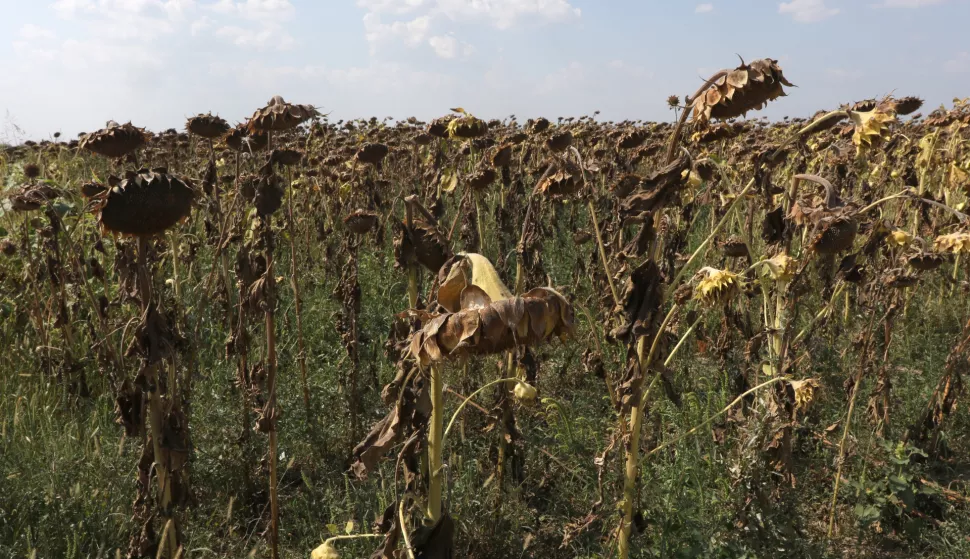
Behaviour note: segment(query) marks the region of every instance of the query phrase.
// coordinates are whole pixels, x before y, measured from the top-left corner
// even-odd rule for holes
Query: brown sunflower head
[[[834,254],[848,250],[852,247],[858,231],[858,222],[851,216],[837,215],[823,218],[819,220],[816,234],[810,242],[811,249],[820,254]]]
[[[438,273],[452,255],[450,249],[442,243],[441,238],[436,234],[433,226],[424,221],[414,219],[409,232],[405,224],[397,224],[397,230],[394,242],[395,261],[398,266],[404,268],[414,263],[420,264],[434,274]]]
[[[552,196],[567,196],[575,194],[580,190],[583,185],[581,170],[577,167],[573,165],[562,165],[559,169],[548,175],[541,181],[537,184],[537,191],[544,194]]]
[[[285,184],[283,179],[278,175],[274,173],[270,173],[259,178],[253,188],[254,192],[253,201],[258,214],[262,217],[268,217],[280,209],[285,191]]]
[[[434,137],[443,138],[449,138],[449,125],[457,116],[449,114],[431,121],[427,126],[426,133]]]
[[[270,153],[269,161],[273,164],[284,166],[291,166],[299,164],[303,160],[304,156],[303,152],[292,149],[285,148],[281,149],[275,149]]]
[[[104,193],[99,213],[99,222],[105,230],[127,235],[142,236],[162,233],[189,215],[195,193],[185,182],[161,169],[129,172],[127,178]]]
[[[359,209],[344,217],[343,221],[345,225],[352,233],[360,235],[366,234],[376,226],[379,220],[379,215],[375,212]]]
[[[231,128],[227,121],[217,116],[208,113],[195,116],[188,119],[186,125],[186,130],[190,133],[208,139],[217,139],[222,137],[228,133]]]
[[[387,145],[379,143],[366,143],[355,153],[355,159],[359,162],[379,166],[390,151]]]
[[[549,128],[551,124],[549,120],[543,117],[539,117],[528,124],[528,132],[532,134],[537,134],[541,133],[545,131]]]
[[[262,150],[268,148],[269,138],[265,132],[259,131],[251,131],[244,125],[239,125],[232,129],[225,138],[226,145],[234,151],[244,153],[254,153]]]
[[[450,137],[455,138],[469,139],[484,136],[488,131],[488,126],[485,121],[468,114],[463,114],[462,116],[454,118],[448,123],[447,129]]]
[[[561,294],[550,288],[537,288],[519,297],[512,297],[494,301],[483,288],[471,284],[462,290],[460,310],[429,317],[423,327],[411,337],[411,353],[424,365],[476,355],[491,355],[520,346],[536,346],[555,338],[564,339],[572,333],[574,326],[574,312],[572,306]]]
[[[512,144],[506,143],[496,147],[493,153],[492,153],[490,161],[493,167],[498,168],[504,168],[509,166],[512,162],[513,148]]]
[[[29,163],[24,165],[23,170],[24,175],[28,180],[33,180],[39,177],[41,173],[41,169],[40,166],[34,163]]]
[[[720,78],[709,88],[693,100],[693,120],[699,122],[705,122],[713,118],[724,120],[742,116],[753,110],[759,110],[773,100],[786,95],[783,86],[794,87],[785,77],[776,60],[770,59],[760,59],[748,64],[743,64]]]
[[[17,189],[8,197],[11,209],[16,212],[24,212],[33,211],[41,208],[47,203],[59,198],[63,195],[61,191],[47,184],[37,184],[25,185]]]
[[[107,127],[84,136],[79,143],[79,147],[105,157],[114,158],[122,158],[147,144],[149,137],[145,130],[134,126],[130,122],[123,125],[118,124],[112,121],[108,123]]]
[[[901,116],[909,115],[919,110],[924,105],[924,100],[918,97],[912,96],[908,96],[895,100],[895,113]]]
[[[562,152],[569,148],[573,142],[573,136],[571,132],[567,131],[556,133],[549,137],[546,142],[547,147],[552,151],[557,153]]]
[[[621,150],[633,149],[642,145],[649,137],[649,131],[643,128],[639,128],[627,132],[622,135],[617,142],[617,148]]]
[[[944,262],[944,258],[942,255],[931,252],[919,251],[907,257],[906,261],[913,269],[921,271],[930,271],[939,268]]]
[[[281,96],[274,96],[265,107],[257,110],[250,119],[248,125],[249,131],[281,131],[291,129],[313,118],[321,116],[313,106],[287,103]]]
[[[484,191],[496,180],[497,174],[495,170],[490,168],[482,169],[470,174],[466,179],[469,187],[476,191]]]
[[[102,184],[96,181],[93,181],[88,183],[83,184],[80,189],[83,196],[87,198],[92,198],[97,196],[105,192],[107,188]]]
[[[1,253],[8,257],[16,255],[17,251],[17,245],[13,241],[8,238],[0,239],[0,253]]]

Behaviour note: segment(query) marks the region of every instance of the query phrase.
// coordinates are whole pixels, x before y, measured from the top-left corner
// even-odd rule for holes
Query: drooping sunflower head
[[[850,111],[850,117],[854,125],[854,131],[852,139],[857,148],[857,154],[861,155],[880,148],[891,139],[890,124],[897,122],[896,114],[893,110],[892,105],[881,105],[867,111]]]
[[[944,235],[942,235],[936,238],[934,242],[934,250],[937,252],[946,252],[954,254],[970,253],[970,232],[958,232]]]
[[[701,278],[698,282],[695,289],[695,298],[710,306],[727,303],[740,292],[741,281],[738,275],[729,271],[706,267],[701,270],[698,274]]]
[[[793,279],[797,269],[798,261],[787,254],[787,253],[783,252],[775,256],[765,262],[767,272],[769,277],[773,280],[779,282],[788,282]]]

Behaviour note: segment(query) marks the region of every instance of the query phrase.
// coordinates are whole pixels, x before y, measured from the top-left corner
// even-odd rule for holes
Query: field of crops
[[[183,129],[154,132],[117,122],[80,137],[8,146],[0,154],[0,478],[0,557],[114,558],[367,557],[374,559],[668,557],[970,557],[970,420],[963,404],[970,352],[970,101],[934,109],[913,96],[847,101],[807,119],[759,120],[756,111],[794,91],[776,61],[765,58],[717,73],[692,95],[669,98],[672,123],[602,122],[594,117],[483,121],[461,107],[434,121],[366,119],[335,123],[312,106],[274,98],[236,126],[209,112],[189,119]]]

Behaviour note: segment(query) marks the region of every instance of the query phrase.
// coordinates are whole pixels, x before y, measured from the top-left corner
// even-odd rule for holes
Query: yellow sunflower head
[[[947,252],[955,254],[966,253],[970,253],[970,232],[958,232],[937,237],[934,242],[934,250],[937,252]]]
[[[695,298],[710,306],[727,303],[740,292],[741,281],[738,275],[729,271],[707,267],[698,272],[702,277],[695,288]]]
[[[891,245],[902,247],[908,247],[914,240],[914,236],[902,229],[894,229],[888,234],[886,241]]]
[[[798,264],[797,260],[789,256],[784,251],[775,256],[765,262],[768,273],[772,280],[779,282],[788,282],[792,280],[796,271]]]

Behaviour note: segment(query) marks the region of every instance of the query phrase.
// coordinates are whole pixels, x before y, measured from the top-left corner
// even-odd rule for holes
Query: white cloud
[[[272,21],[278,22],[292,19],[296,13],[296,9],[290,0],[240,0],[235,2],[231,0],[220,0],[214,4],[207,5],[206,8],[219,14],[228,15],[234,15],[248,20],[261,22]]]
[[[472,45],[459,41],[448,29],[441,29],[443,23],[449,22],[470,25],[483,25],[503,30],[511,28],[524,21],[547,22],[561,22],[580,18],[581,10],[572,5],[569,0],[356,0],[357,6],[366,10],[363,19],[365,36],[373,56],[384,44],[401,43],[412,48],[426,44],[440,58],[451,59],[468,56],[476,50]],[[220,4],[232,4],[231,0],[220,0]]]
[[[825,0],[793,0],[790,2],[779,4],[779,13],[784,14],[790,14],[796,22],[805,23],[812,23],[817,22],[839,14],[840,10],[836,8],[831,8],[826,5]]]
[[[704,14],[708,13],[713,12],[714,8],[713,4],[709,3],[703,3],[698,5],[695,9],[695,13],[700,14]]]
[[[65,19],[70,19],[81,13],[89,13],[95,11],[95,3],[91,0],[58,0],[51,6],[58,17]]]
[[[429,4],[434,0],[357,0],[356,5],[370,12],[378,13],[401,14],[409,13]]]
[[[41,40],[52,40],[55,36],[54,32],[48,29],[32,24],[25,24],[20,29],[18,35],[21,39],[28,41]]]
[[[434,36],[429,39],[429,43],[439,57],[447,59],[452,59],[457,56],[459,43],[457,39],[452,36]]]
[[[429,32],[431,25],[431,17],[426,15],[417,17],[409,21],[398,21],[388,24],[382,23],[378,14],[372,12],[365,15],[363,19],[365,30],[365,36],[374,52],[377,45],[392,40],[401,40],[409,46],[416,46],[423,43]]]
[[[192,36],[198,36],[210,29],[213,25],[213,21],[207,16],[202,16],[202,17],[193,22],[190,26],[190,32]]]
[[[245,28],[233,25],[226,25],[218,28],[215,32],[215,36],[228,41],[237,46],[242,47],[260,49],[266,49],[287,50],[293,47],[296,40],[277,25],[268,25],[257,28]]]
[[[528,19],[551,22],[563,22],[581,17],[581,10],[573,6],[566,0],[436,0],[434,10],[455,21],[486,21],[500,29],[508,29],[518,24],[521,20]]]
[[[879,6],[886,7],[894,7],[915,8],[933,5],[942,4],[948,0],[883,0]]]
[[[452,35],[445,35],[441,36],[434,36],[429,39],[429,44],[438,56],[445,59],[454,59],[460,56],[466,57],[472,54],[474,50],[472,46],[457,39]]]
[[[958,54],[953,58],[944,63],[944,70],[949,73],[965,73],[970,72],[970,52],[964,51]]]
[[[190,31],[193,35],[199,35],[211,28],[216,27],[214,36],[242,48],[288,50],[296,44],[296,40],[283,29],[283,23],[292,20],[296,15],[296,8],[290,0],[219,0],[201,7],[213,17],[205,15],[191,24]]]

